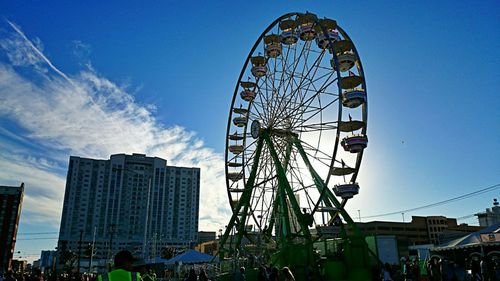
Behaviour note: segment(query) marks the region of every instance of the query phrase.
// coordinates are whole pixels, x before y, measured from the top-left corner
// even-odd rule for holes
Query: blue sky
[[[208,202],[219,202],[215,208],[202,207],[200,227],[215,230],[224,225],[228,210],[223,179],[223,156],[228,112],[236,80],[251,47],[264,29],[277,17],[291,11],[308,11],[337,20],[355,42],[364,66],[369,98],[368,148],[365,153],[359,179],[362,191],[349,205],[348,209],[355,217],[359,208],[364,216],[406,209],[442,200],[500,183],[500,99],[499,94],[500,4],[496,1],[248,1],[152,1],[148,3],[49,1],[1,1],[0,6],[0,179],[0,184],[27,183],[20,233],[58,231],[67,162],[70,155],[105,158],[112,153],[144,152],[165,158],[173,165],[196,165],[202,167],[202,198]],[[500,194],[497,190],[462,201],[405,215],[443,215],[459,218],[485,209]],[[53,248],[56,240],[19,240],[17,246],[22,256],[37,254],[40,249]],[[378,218],[384,220],[401,220],[401,215]],[[123,133],[128,132],[130,137],[124,140]]]

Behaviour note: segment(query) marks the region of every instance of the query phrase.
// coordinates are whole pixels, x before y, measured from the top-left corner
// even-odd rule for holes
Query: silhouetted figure
[[[385,263],[382,269],[381,276],[382,281],[393,281],[391,271],[391,265],[389,263]]]
[[[267,274],[266,268],[264,266],[260,266],[259,269],[257,279],[257,281],[267,281],[269,280]]]
[[[241,267],[239,271],[236,275],[235,281],[246,281],[246,273],[245,275],[246,270],[245,267]]]
[[[207,274],[205,269],[202,269],[199,275],[199,281],[209,281],[208,274]]]
[[[186,280],[187,281],[197,281],[198,278],[197,277],[196,273],[194,269],[190,269],[188,277]]]
[[[140,273],[136,272],[132,272],[134,262],[138,260],[128,251],[124,250],[117,253],[114,258],[114,270],[112,271],[98,276],[98,281],[113,281],[117,280],[124,281],[140,281],[141,279]]]
[[[271,270],[271,272],[269,276],[269,281],[278,281],[279,275],[279,271],[277,267],[273,267]]]

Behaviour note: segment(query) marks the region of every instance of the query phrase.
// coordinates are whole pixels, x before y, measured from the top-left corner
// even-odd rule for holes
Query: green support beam
[[[301,231],[306,238],[310,239],[311,235],[307,225],[306,225],[302,219],[302,213],[294,194],[293,190],[290,185],[286,176],[286,172],[281,163],[278,156],[273,143],[268,132],[264,131],[262,135],[266,142],[276,167],[278,176],[280,192],[281,196],[286,198],[287,195],[293,211],[301,228]],[[288,239],[290,234],[290,221],[287,219],[285,222],[286,228],[289,233],[285,233],[287,236],[284,237]],[[283,197],[281,204],[285,204],[282,207],[286,206],[286,201]],[[288,212],[285,214],[288,215]]]
[[[263,140],[264,139],[260,138],[257,144],[254,161],[248,180],[246,184],[242,195],[235,209],[226,229],[224,234],[221,239],[220,244],[221,258],[224,259],[224,252],[223,248],[239,215],[242,214],[242,218],[239,218],[239,222],[237,226],[238,230],[238,235],[243,235],[245,224],[246,217],[248,210],[256,176],[259,164],[260,157],[263,145]],[[236,247],[239,247],[239,243],[241,242],[241,237],[236,241]],[[243,206],[244,210],[241,210]]]
[[[275,200],[273,203],[273,208],[271,212],[271,217],[268,228],[269,234],[270,236],[274,226],[275,220],[275,215],[279,205],[280,200]],[[287,146],[285,154],[284,164],[283,167],[286,174],[287,171],[292,149],[292,142],[287,142]]]
[[[301,141],[297,138],[295,136],[293,141],[310,172],[314,180],[316,186],[320,193],[326,195],[326,199],[323,195],[322,199],[326,206],[331,207],[332,202],[345,220],[356,236],[362,236],[361,232],[353,220],[341,205],[340,203],[334,195],[328,188],[324,182],[314,169],[311,164],[307,155],[300,142]]]

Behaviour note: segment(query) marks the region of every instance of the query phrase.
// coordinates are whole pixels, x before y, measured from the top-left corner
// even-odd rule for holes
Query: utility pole
[[[80,238],[78,244],[79,245],[78,248],[78,263],[77,267],[78,265],[77,271],[79,277],[80,275],[80,270],[81,256],[81,252],[83,236],[83,230],[80,230]]]
[[[358,208],[357,212],[358,210],[358,219],[361,224],[361,218],[360,211]]]

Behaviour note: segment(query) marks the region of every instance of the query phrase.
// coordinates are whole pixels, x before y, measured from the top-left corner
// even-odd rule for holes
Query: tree
[[[166,247],[162,249],[161,254],[161,258],[166,259],[170,259],[174,257],[175,253],[175,248],[170,247]]]

